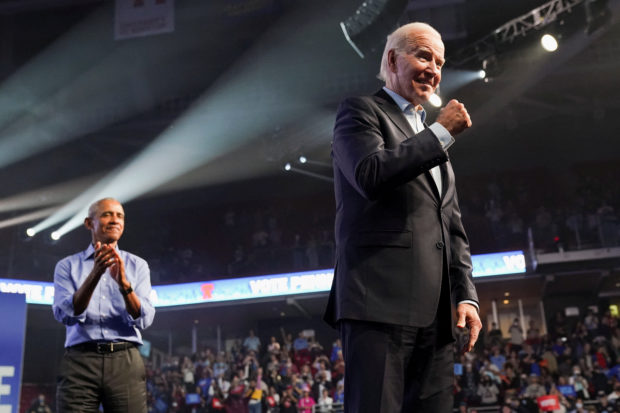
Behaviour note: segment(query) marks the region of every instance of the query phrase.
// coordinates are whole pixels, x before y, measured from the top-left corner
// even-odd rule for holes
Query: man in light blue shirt
[[[144,364],[137,348],[143,342],[140,331],[152,325],[155,311],[150,301],[151,288],[148,264],[142,259],[118,248],[117,243],[123,233],[125,216],[122,205],[116,199],[104,198],[92,204],[83,224],[91,231],[92,242],[86,250],[63,259],[56,265],[54,277],[55,291],[53,309],[55,318],[66,326],[65,353],[62,360],[57,385],[57,410],[63,412],[97,412],[101,403],[106,412],[146,412],[146,389]]]

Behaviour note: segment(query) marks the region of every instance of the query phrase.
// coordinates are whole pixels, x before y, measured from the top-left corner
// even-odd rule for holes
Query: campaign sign
[[[23,352],[25,337],[26,315],[26,297],[22,294],[12,294],[0,293],[0,314],[6,315],[0,318],[0,329],[2,338],[0,340],[0,413],[15,413],[19,412],[20,389],[23,358]]]
[[[543,411],[551,411],[560,409],[560,405],[559,400],[557,395],[549,395],[543,396],[537,398],[538,407]]]
[[[558,384],[557,389],[563,394],[561,395],[574,397],[578,396],[573,385],[559,385]]]

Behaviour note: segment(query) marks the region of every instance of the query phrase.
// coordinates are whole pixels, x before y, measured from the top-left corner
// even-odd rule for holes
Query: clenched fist
[[[464,105],[455,99],[451,99],[445,107],[441,109],[436,121],[446,128],[451,135],[454,136],[458,134],[467,128],[471,127],[472,123],[469,115]]]

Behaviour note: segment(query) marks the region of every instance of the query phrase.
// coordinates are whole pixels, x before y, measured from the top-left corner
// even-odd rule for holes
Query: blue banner
[[[151,298],[155,307],[179,306],[205,303],[252,299],[312,293],[325,293],[329,291],[333,280],[333,269],[320,270],[218,280],[168,285],[153,286]],[[522,250],[496,253],[472,255],[473,273],[473,278],[510,274],[526,273],[525,257]],[[54,288],[53,283],[45,282],[0,278],[0,293],[14,293],[24,295],[28,304],[44,304],[49,305],[53,304]]]
[[[0,330],[2,338],[0,340],[0,413],[19,413],[20,390],[23,359],[23,353],[25,338],[26,316],[26,297],[22,294],[10,294],[0,293],[0,314],[4,314],[0,319]]]

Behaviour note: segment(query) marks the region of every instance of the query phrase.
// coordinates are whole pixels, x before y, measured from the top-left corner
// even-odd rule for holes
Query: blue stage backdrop
[[[19,408],[20,390],[23,359],[23,353],[25,337],[26,317],[26,298],[24,294],[12,294],[0,293],[0,335],[0,413],[19,413]]]

